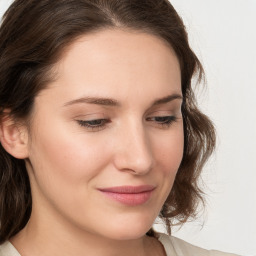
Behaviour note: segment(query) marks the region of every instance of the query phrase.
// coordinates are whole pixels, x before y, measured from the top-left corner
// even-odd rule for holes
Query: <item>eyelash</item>
[[[148,121],[154,121],[158,123],[156,124],[159,124],[162,128],[166,128],[170,127],[172,123],[177,121],[177,117],[175,116],[155,116],[157,117],[152,117],[145,119]],[[158,118],[158,122],[157,120]]]
[[[93,131],[96,131],[104,129],[108,123],[112,122],[111,121],[107,119],[95,119],[93,120],[77,120],[78,124],[81,126]],[[157,123],[162,128],[168,128],[170,127],[172,123],[177,121],[177,117],[173,116],[157,116],[155,117],[150,117],[145,120],[150,121],[152,121]]]
[[[96,119],[92,120],[77,120],[78,124],[81,126],[86,128],[90,130],[99,130],[104,129],[107,123],[110,123],[110,120],[106,119]]]

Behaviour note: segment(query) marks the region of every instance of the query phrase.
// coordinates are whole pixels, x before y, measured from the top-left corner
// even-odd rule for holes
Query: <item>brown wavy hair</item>
[[[32,110],[35,96],[46,87],[51,78],[51,68],[60,59],[64,49],[80,36],[104,29],[113,28],[127,29],[144,32],[154,35],[166,41],[175,52],[179,60],[182,80],[182,91],[184,99],[182,110],[184,122],[184,149],[183,158],[172,189],[159,215],[165,223],[170,235],[172,223],[185,223],[189,217],[195,216],[197,206],[199,201],[203,201],[203,194],[198,185],[198,179],[203,166],[215,147],[215,132],[211,121],[199,111],[191,85],[192,77],[196,76],[200,79],[204,75],[201,63],[189,46],[187,33],[182,20],[168,0],[19,0],[15,0],[4,15],[0,29],[0,122],[3,117],[3,109],[11,109],[10,115],[15,119],[28,121]],[[32,206],[32,200],[29,180],[25,166],[24,160],[16,159],[6,152],[0,144],[0,244],[19,232],[26,224],[30,217]],[[152,228],[147,235],[154,235]]]

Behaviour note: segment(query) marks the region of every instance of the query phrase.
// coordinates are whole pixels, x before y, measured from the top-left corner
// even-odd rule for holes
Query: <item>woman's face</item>
[[[33,200],[33,208],[32,215],[39,221],[47,223],[52,228],[59,223],[93,234],[121,240],[141,237],[149,230],[162,207],[172,187],[183,153],[183,124],[181,110],[182,99],[180,70],[178,60],[173,51],[160,39],[152,35],[112,29],[83,36],[70,46],[55,67],[56,79],[36,97],[30,130],[28,171],[30,177]]]

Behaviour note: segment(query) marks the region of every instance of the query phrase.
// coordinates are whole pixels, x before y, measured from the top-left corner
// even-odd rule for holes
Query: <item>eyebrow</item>
[[[83,98],[76,99],[68,102],[64,104],[64,106],[68,106],[70,105],[82,103],[86,103],[99,105],[110,106],[118,106],[120,105],[116,100],[108,98],[89,97],[88,97],[81,97]]]
[[[68,102],[64,104],[64,106],[68,106],[76,104],[80,104],[83,103],[100,105],[107,106],[120,106],[121,104],[117,101],[114,99],[109,98],[93,97],[82,97]],[[183,100],[183,99],[182,95],[178,94],[171,94],[173,95],[169,95],[162,98],[157,99],[153,101],[152,106],[161,105],[161,104],[165,104],[174,100],[177,99]]]
[[[183,99],[182,95],[178,94],[171,94],[173,95],[169,95],[165,97],[158,99],[155,100],[152,105],[153,106],[164,104],[165,104],[174,100],[177,99],[183,100]]]

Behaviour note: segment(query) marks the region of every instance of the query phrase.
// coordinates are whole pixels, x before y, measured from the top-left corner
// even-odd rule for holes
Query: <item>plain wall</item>
[[[196,245],[210,249],[212,248],[244,255],[256,255],[256,162],[256,64],[256,0],[173,0],[171,2],[182,17],[187,27],[192,47],[205,67],[207,82],[207,87],[199,96],[199,103],[202,109],[214,122],[218,133],[218,143],[216,152],[209,162],[204,171],[203,178],[205,184],[204,189],[207,194],[207,206],[204,213],[196,221],[186,224],[178,231],[172,234]],[[11,2],[10,0],[0,0],[0,17]],[[163,230],[162,225],[156,225],[156,229]]]

